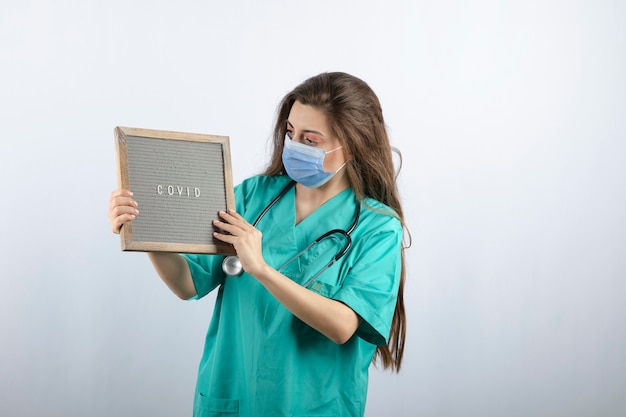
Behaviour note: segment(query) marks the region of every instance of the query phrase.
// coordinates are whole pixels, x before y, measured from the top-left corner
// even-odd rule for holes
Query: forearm
[[[338,344],[342,344],[349,340],[355,332],[359,324],[359,317],[351,308],[341,302],[324,297],[298,284],[265,264],[262,270],[255,275],[259,282],[279,301],[298,318]]]
[[[167,286],[181,299],[189,299],[197,294],[187,262],[181,255],[173,253],[155,252],[149,252],[148,256],[152,263],[157,273]]]
[[[233,245],[239,257],[245,271],[256,278],[271,294],[298,318],[338,344],[344,343],[353,336],[359,324],[359,317],[351,308],[340,302],[324,297],[301,286],[269,266],[263,259],[261,246],[262,238],[261,232],[234,211],[219,213],[221,220],[215,220],[214,225],[226,233],[215,232],[214,236],[220,240]]]

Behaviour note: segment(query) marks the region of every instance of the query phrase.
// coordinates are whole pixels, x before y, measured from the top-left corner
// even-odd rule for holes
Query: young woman
[[[159,276],[181,299],[199,299],[218,287],[218,294],[200,365],[193,416],[364,416],[369,364],[378,359],[386,369],[399,370],[404,347],[405,321],[403,300],[404,264],[402,244],[403,216],[396,185],[391,149],[378,98],[364,81],[344,73],[324,73],[308,79],[283,98],[278,111],[273,140],[273,157],[265,173],[246,180],[235,188],[236,211],[221,212],[215,220],[215,238],[234,245],[243,271],[239,273],[237,259],[211,255],[148,254]],[[122,225],[138,216],[137,205],[128,189],[111,193],[109,216],[112,230],[118,234]]]

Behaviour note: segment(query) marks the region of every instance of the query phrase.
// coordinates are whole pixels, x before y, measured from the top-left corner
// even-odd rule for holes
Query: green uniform
[[[364,199],[358,224],[351,234],[353,243],[346,255],[320,275],[309,287],[312,291],[350,306],[362,319],[355,335],[343,345],[338,345],[297,318],[281,304],[253,277],[245,273],[237,277],[226,277],[221,268],[222,256],[186,255],[199,299],[219,286],[215,307],[199,369],[193,416],[242,416],[249,417],[308,416],[362,416],[364,412],[369,368],[376,346],[386,344],[395,307],[400,276],[402,228],[399,221],[388,207],[372,199]],[[353,224],[357,202],[351,189],[344,190],[296,225],[295,214],[295,188],[292,188],[270,209],[257,226],[263,234],[263,257],[269,265],[278,269],[322,234],[336,228],[347,230]],[[245,181],[235,189],[236,211],[251,223],[290,180],[287,176],[256,176]],[[301,285],[323,268],[345,243],[342,237],[334,235],[313,247],[281,272]]]

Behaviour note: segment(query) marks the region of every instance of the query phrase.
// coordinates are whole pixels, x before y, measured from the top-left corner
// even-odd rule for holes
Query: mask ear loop
[[[392,155],[393,154],[396,154],[398,158],[397,157],[398,165],[394,164],[394,169],[395,173],[394,178],[396,181],[401,171],[403,161],[402,157],[402,153],[400,151],[397,147],[391,146]],[[393,160],[393,155],[392,156],[392,162]]]
[[[397,180],[401,170],[403,161],[402,154],[400,150],[396,146],[391,146],[392,155],[393,153],[397,156],[397,164],[394,164],[394,180],[398,181]],[[403,233],[403,244],[402,249],[409,249],[412,245],[412,237],[409,229],[403,224],[403,230],[407,233]],[[405,236],[408,240],[408,243],[405,244]],[[392,156],[393,161],[393,155]]]

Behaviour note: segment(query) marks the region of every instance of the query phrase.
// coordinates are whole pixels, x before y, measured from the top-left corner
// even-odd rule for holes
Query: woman
[[[225,275],[222,256],[148,253],[159,276],[182,299],[199,299],[217,287],[218,294],[200,365],[193,416],[360,416],[364,414],[369,364],[378,358],[384,367],[399,371],[404,347],[405,323],[403,300],[404,268],[402,245],[403,215],[395,182],[391,151],[379,101],[368,85],[356,77],[343,73],[324,73],[308,79],[284,97],[280,105],[274,131],[272,160],[264,174],[248,179],[235,188],[236,212],[221,212],[214,221],[216,238],[233,245],[244,271],[240,276]],[[132,221],[139,212],[129,190],[112,192],[109,213],[112,230],[117,233],[125,222]],[[311,246],[324,232],[340,229]]]

